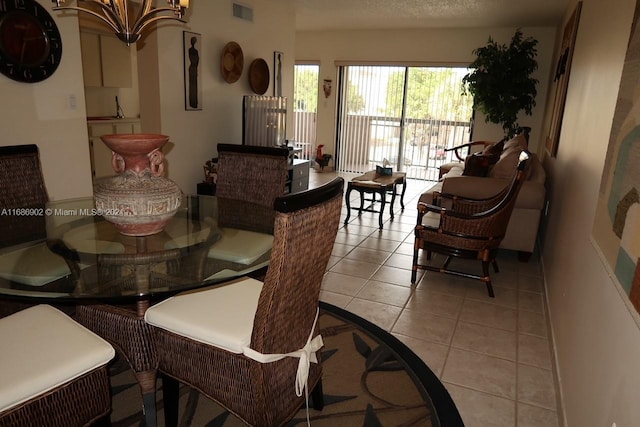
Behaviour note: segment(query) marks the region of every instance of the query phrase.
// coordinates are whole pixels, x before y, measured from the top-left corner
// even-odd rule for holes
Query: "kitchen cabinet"
[[[132,52],[132,47],[128,46],[114,36],[84,31],[80,31],[80,35],[84,82],[85,87],[109,87],[128,88],[132,87],[132,62],[131,58]]]

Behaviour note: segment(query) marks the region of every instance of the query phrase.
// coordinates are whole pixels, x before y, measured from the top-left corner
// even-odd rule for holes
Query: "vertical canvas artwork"
[[[575,9],[565,27],[559,57],[556,64],[556,68],[554,78],[555,91],[549,132],[546,142],[546,149],[550,156],[556,156],[561,129],[562,117],[563,117],[572,60],[580,15],[582,2],[578,2]]]
[[[594,242],[607,266],[638,312],[640,312],[640,142],[640,72],[640,35],[638,27],[638,4],[636,9],[621,79],[601,182],[592,234]]]
[[[184,83],[185,105],[185,110],[202,110],[202,92],[200,58],[200,52],[202,51],[201,34],[183,31],[184,57]]]
[[[275,51],[274,54],[274,63],[273,70],[274,80],[274,86],[273,96],[282,96],[282,79],[283,57],[283,53]]]

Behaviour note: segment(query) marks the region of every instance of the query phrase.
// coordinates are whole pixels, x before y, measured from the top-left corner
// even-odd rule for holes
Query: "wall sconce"
[[[120,40],[129,45],[139,40],[142,32],[147,26],[154,22],[165,19],[171,19],[186,22],[182,18],[189,5],[189,0],[166,0],[170,7],[152,7],[152,0],[143,0],[141,5],[127,0],[77,0],[78,6],[64,6],[66,0],[52,0],[56,5],[52,10],[74,10],[87,13],[99,19],[111,28]],[[130,19],[130,12],[137,9],[138,13],[134,20]],[[79,7],[80,2],[87,3],[89,7]],[[168,14],[161,14],[165,12],[171,12]]]
[[[331,95],[332,85],[332,80],[328,79],[324,79],[323,82],[323,90],[325,98],[327,98]]]

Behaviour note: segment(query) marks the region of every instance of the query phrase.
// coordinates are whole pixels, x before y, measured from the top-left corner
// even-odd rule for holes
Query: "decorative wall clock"
[[[62,43],[60,34],[55,22],[47,10],[34,0],[0,0],[0,72],[15,81],[31,83],[38,82],[46,79],[54,73],[60,63],[62,54]]]

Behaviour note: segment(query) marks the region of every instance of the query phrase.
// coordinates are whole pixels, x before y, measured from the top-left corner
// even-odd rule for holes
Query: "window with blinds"
[[[451,159],[451,153],[443,150],[469,141],[473,100],[471,96],[462,96],[462,77],[468,72],[468,68],[439,67],[369,66],[340,66],[339,104],[337,131],[336,169],[341,172],[361,173],[373,169],[387,160],[396,171],[405,171],[410,178],[436,180],[438,176],[438,167]]]

